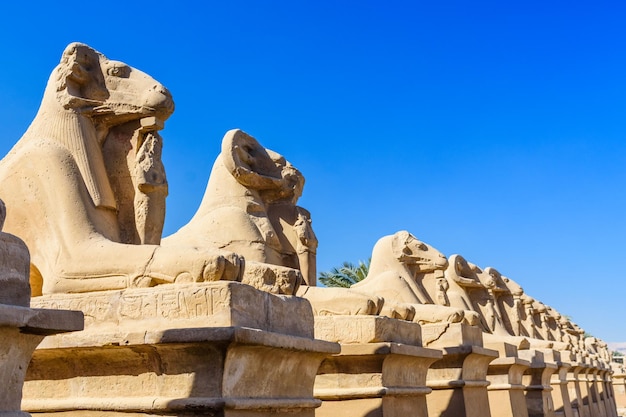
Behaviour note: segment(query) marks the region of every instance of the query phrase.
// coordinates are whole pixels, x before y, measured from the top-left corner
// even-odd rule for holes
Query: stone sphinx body
[[[315,283],[315,256],[317,241],[310,225],[310,214],[304,209],[295,205],[302,192],[304,181],[302,174],[279,154],[264,147],[243,131],[235,129],[227,132],[222,141],[221,152],[215,161],[203,199],[198,210],[190,222],[174,234],[164,239],[162,245],[166,247],[189,244],[200,247],[218,248],[236,253],[244,257],[246,264],[243,281],[259,288],[274,292],[293,294],[302,278],[299,270],[307,284]]]
[[[264,147],[254,138],[239,130],[230,130],[223,138],[221,152],[214,164],[206,191],[199,209],[190,222],[174,234],[164,239],[162,245],[166,247],[170,245],[176,246],[183,242],[197,246],[219,248],[234,252],[245,257],[245,266],[242,282],[271,292],[292,293],[296,289],[291,283],[302,278],[303,284],[297,294],[309,300],[315,313],[321,315],[378,314],[382,305],[382,299],[374,295],[365,295],[350,289],[316,287],[316,251],[318,242],[313,231],[309,212],[296,204],[303,191],[304,176],[281,155]],[[405,319],[409,311],[401,311],[394,313]]]
[[[352,286],[354,290],[365,293],[379,296],[384,299],[383,313],[388,316],[397,317],[394,312],[401,311],[402,307],[409,308],[413,316],[413,321],[421,323],[450,322],[461,322],[464,318],[464,313],[462,309],[441,305],[436,305],[421,283],[427,275],[441,275],[448,264],[447,258],[434,248],[422,242],[406,231],[401,231],[392,235],[381,238],[376,244],[373,250],[370,269],[367,277],[362,281]]]
[[[70,44],[64,52],[60,63],[53,71],[46,88],[40,109],[27,131],[10,152],[0,163],[0,193],[9,208],[6,220],[6,230],[21,237],[31,250],[31,283],[34,294],[62,292],[79,292],[153,285],[166,282],[227,279],[236,280],[240,278],[241,258],[229,252],[181,245],[166,249],[156,244],[130,244],[122,239],[118,211],[120,196],[115,194],[108,174],[102,149],[112,130],[125,124],[151,119],[157,124],[170,116],[174,108],[170,93],[160,84],[147,75],[120,62],[110,60],[86,45]],[[145,213],[162,203],[163,198],[143,198]],[[153,221],[155,216],[142,216]]]

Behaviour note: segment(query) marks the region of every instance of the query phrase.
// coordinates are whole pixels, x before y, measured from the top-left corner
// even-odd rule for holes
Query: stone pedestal
[[[421,341],[420,326],[415,323],[374,316],[339,316],[335,317],[316,317],[316,338],[341,342],[341,353],[325,359],[319,369],[315,384],[315,396],[324,402],[316,412],[316,417],[376,417],[401,417],[409,415],[419,417],[429,417],[425,398],[432,390],[426,387],[426,378],[428,367],[443,356],[439,350],[420,347]]]
[[[427,379],[427,386],[434,390],[427,397],[429,416],[452,417],[491,417],[487,387],[489,383],[486,378],[489,363],[498,357],[498,351],[482,347],[482,333],[478,327],[461,324],[422,325],[424,345],[433,348],[440,348],[443,353],[443,358],[435,362],[429,369]]]
[[[558,367],[551,356],[554,351],[546,349],[531,349],[527,350],[521,350],[518,352],[520,357],[528,361],[532,364],[525,373],[523,380],[526,390],[526,401],[529,417],[555,417],[553,400],[551,394],[552,388],[550,384],[551,377],[553,373],[557,372]]]
[[[591,378],[592,390],[595,391],[595,399],[599,413],[599,417],[611,417],[611,411],[606,394],[606,390],[604,378],[604,372],[603,365],[596,360],[596,366],[591,373]]]
[[[585,376],[587,365],[579,361],[573,363],[567,375],[568,385],[568,389],[572,403],[572,407],[575,417],[591,417],[590,414],[587,400],[588,396],[586,382],[586,376]]]
[[[339,344],[313,339],[313,319],[309,303],[296,297],[275,296],[236,282],[213,282],[191,285],[170,285],[146,289],[132,289],[89,294],[48,296],[37,300],[40,304],[59,306],[75,305],[81,307],[89,318],[86,331],[49,338],[35,353],[26,377],[23,407],[35,415],[76,416],[178,416],[215,415],[235,417],[290,415],[313,417],[321,402],[313,397],[313,384],[318,367],[325,356],[339,352]]]
[[[584,380],[586,387],[586,405],[588,406],[591,417],[602,417],[601,413],[597,388],[595,381],[596,365],[596,361],[589,358],[590,366],[585,369]]]
[[[489,364],[487,378],[490,383],[488,389],[489,401],[492,415],[499,417],[528,417],[528,414],[522,381],[523,374],[530,365],[530,362],[519,358],[515,346],[505,343],[492,344],[490,343],[485,346],[499,352],[499,357],[495,359]]]
[[[616,373],[612,375],[614,399],[616,404],[616,410],[619,416],[621,414],[626,414],[626,374],[622,373]]]
[[[554,373],[551,378],[551,385],[553,389],[552,396],[554,407],[556,417],[574,417],[574,412],[572,406],[572,402],[569,394],[568,385],[568,372],[572,365],[568,361],[571,357],[570,352],[566,351],[561,351],[558,356],[559,360],[556,361],[557,367],[557,372]]]
[[[614,391],[612,380],[612,371],[609,364],[606,369],[603,370],[602,375],[604,382],[606,396],[607,406],[607,414],[611,417],[618,417],[615,400]]]
[[[607,415],[610,417],[618,417],[616,406],[615,396],[614,391],[612,377],[611,378],[612,370],[608,367],[602,370],[600,374],[604,385],[605,398],[605,402],[607,409]]]
[[[81,312],[38,309],[25,307],[0,304],[0,417],[6,417],[29,416],[29,414],[21,411],[22,389],[27,368],[35,349],[43,339],[47,335],[63,332],[79,330],[83,329],[83,316]]]

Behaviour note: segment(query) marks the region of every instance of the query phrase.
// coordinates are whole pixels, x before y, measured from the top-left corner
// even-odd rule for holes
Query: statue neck
[[[82,177],[95,206],[116,209],[116,203],[114,195],[110,186],[103,159],[102,150],[98,142],[95,128],[92,120],[73,109],[65,109],[52,97],[44,95],[44,99],[35,118],[24,135],[21,141],[46,140],[55,143],[64,148],[73,156]]]

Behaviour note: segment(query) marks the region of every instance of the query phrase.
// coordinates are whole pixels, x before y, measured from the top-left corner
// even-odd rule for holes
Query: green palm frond
[[[366,278],[370,267],[371,259],[370,258],[366,263],[360,260],[358,265],[348,262],[344,262],[341,267],[332,268],[330,272],[321,272],[319,275],[318,280],[327,287],[341,287],[348,288],[354,284]]]

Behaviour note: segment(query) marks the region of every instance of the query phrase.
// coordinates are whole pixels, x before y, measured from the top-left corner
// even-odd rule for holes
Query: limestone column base
[[[530,366],[530,362],[519,358],[515,346],[505,343],[499,343],[496,345],[488,344],[487,347],[492,348],[498,351],[500,356],[489,364],[487,378],[490,384],[487,388],[492,415],[499,417],[528,417],[524,388],[522,381],[523,374]]]
[[[319,369],[315,389],[315,396],[324,402],[316,413],[316,417],[332,417],[339,416],[354,417],[395,416],[400,417],[409,415],[419,417],[429,417],[425,396],[431,392],[425,383],[428,366],[442,357],[441,353],[436,350],[394,343],[370,343],[372,344],[343,345],[341,354],[327,358]]]
[[[84,343],[78,337],[73,345],[65,345],[36,351],[27,374],[24,389],[23,408],[36,416],[97,416],[176,416],[219,415],[234,417],[261,417],[281,415],[314,417],[314,409],[322,403],[313,397],[313,384],[319,364],[326,355],[338,352],[340,347],[333,343],[239,327],[175,329],[168,331],[129,333],[123,337],[113,334],[100,336],[100,344]]]
[[[574,413],[568,387],[568,373],[573,364],[567,362],[572,356],[570,351],[558,351],[558,355],[556,363],[558,367],[556,372],[551,376],[551,385],[553,389],[552,394],[556,417],[574,417]]]
[[[575,361],[577,362],[572,363],[567,377],[568,383],[568,389],[572,403],[572,408],[575,417],[591,417],[588,401],[588,388],[586,378],[586,370],[589,366],[582,362]]]
[[[319,369],[315,385],[315,396],[323,401],[322,405],[316,412],[316,417],[402,417],[406,416],[429,417],[425,396],[432,391],[426,385],[426,378],[428,367],[443,356],[439,350],[420,347],[421,341],[421,333],[419,324],[377,316],[337,316],[333,317],[315,317],[315,337],[341,342],[341,353],[325,359]]]
[[[556,363],[545,357],[548,353],[538,349],[518,350],[519,356],[524,359],[530,361],[531,365],[525,373],[523,380],[526,387],[526,401],[529,417],[555,417],[554,403],[552,397],[552,387],[550,383],[552,374],[557,372],[558,367]],[[554,352],[547,349],[545,351]]]
[[[478,327],[464,324],[450,324],[440,325],[422,325],[422,335],[425,346],[428,340],[428,347],[439,348],[443,351],[443,358],[430,366],[427,378],[427,386],[434,390],[427,397],[429,416],[448,417],[491,417],[487,388],[489,383],[486,378],[489,363],[498,357],[498,351],[482,347],[482,333]]]
[[[616,407],[616,412],[618,416],[626,415],[626,374],[619,371],[621,370],[616,370],[614,374],[611,376],[612,380],[612,392]]]

